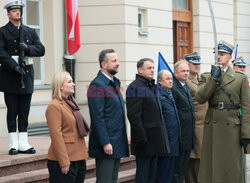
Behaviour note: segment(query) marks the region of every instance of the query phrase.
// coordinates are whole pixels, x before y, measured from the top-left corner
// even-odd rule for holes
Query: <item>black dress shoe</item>
[[[18,150],[18,153],[27,154],[35,154],[36,152],[36,150],[32,147],[33,148],[29,148],[29,149],[24,151]]]
[[[18,150],[14,148],[11,148],[9,151],[9,155],[17,155],[18,154]]]

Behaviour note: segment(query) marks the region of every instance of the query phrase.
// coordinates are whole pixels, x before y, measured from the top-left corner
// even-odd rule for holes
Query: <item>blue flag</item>
[[[238,43],[236,46],[235,57],[236,60],[238,57]]]
[[[168,64],[165,60],[160,52],[158,54],[158,73],[162,70],[167,70],[171,72],[174,77],[174,74]]]

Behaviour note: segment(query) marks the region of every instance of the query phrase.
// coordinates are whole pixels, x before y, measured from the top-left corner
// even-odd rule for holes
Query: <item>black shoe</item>
[[[18,150],[18,153],[27,154],[35,154],[36,153],[36,149],[35,151],[34,147],[31,148],[25,151]]]
[[[18,150],[14,148],[11,148],[9,151],[9,155],[17,155],[18,154]]]

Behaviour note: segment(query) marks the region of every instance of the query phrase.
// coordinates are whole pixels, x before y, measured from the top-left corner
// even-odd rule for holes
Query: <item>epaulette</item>
[[[204,74],[209,74],[211,72],[203,72],[205,73],[201,73]]]
[[[244,72],[235,70],[235,73],[239,73],[245,75],[247,74],[245,73]]]

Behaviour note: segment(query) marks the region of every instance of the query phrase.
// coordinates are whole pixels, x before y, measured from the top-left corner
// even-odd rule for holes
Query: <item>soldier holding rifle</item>
[[[202,74],[196,95],[196,98],[199,103],[204,103],[208,100],[209,105],[204,124],[204,134],[203,139],[199,173],[199,183],[240,183],[244,182],[243,163],[243,159],[244,157],[242,153],[241,146],[246,152],[246,148],[250,141],[250,94],[248,86],[248,76],[241,72],[233,70],[229,65],[229,63],[232,57],[234,46],[222,40],[217,46],[218,52],[217,65],[212,65],[211,72]],[[240,107],[242,111],[241,115],[239,111]]]
[[[11,155],[15,155],[19,153],[28,153],[32,154],[36,152],[34,148],[29,145],[27,136],[28,118],[33,90],[34,80],[33,57],[39,57],[45,55],[45,49],[34,29],[31,28],[22,24],[21,20],[22,16],[22,8],[26,5],[21,1],[13,1],[6,4],[4,8],[7,9],[7,14],[9,21],[6,25],[0,28],[0,91],[4,92],[4,98],[7,109],[8,144],[9,154]],[[17,124],[16,119],[18,122],[18,136],[17,133]]]

